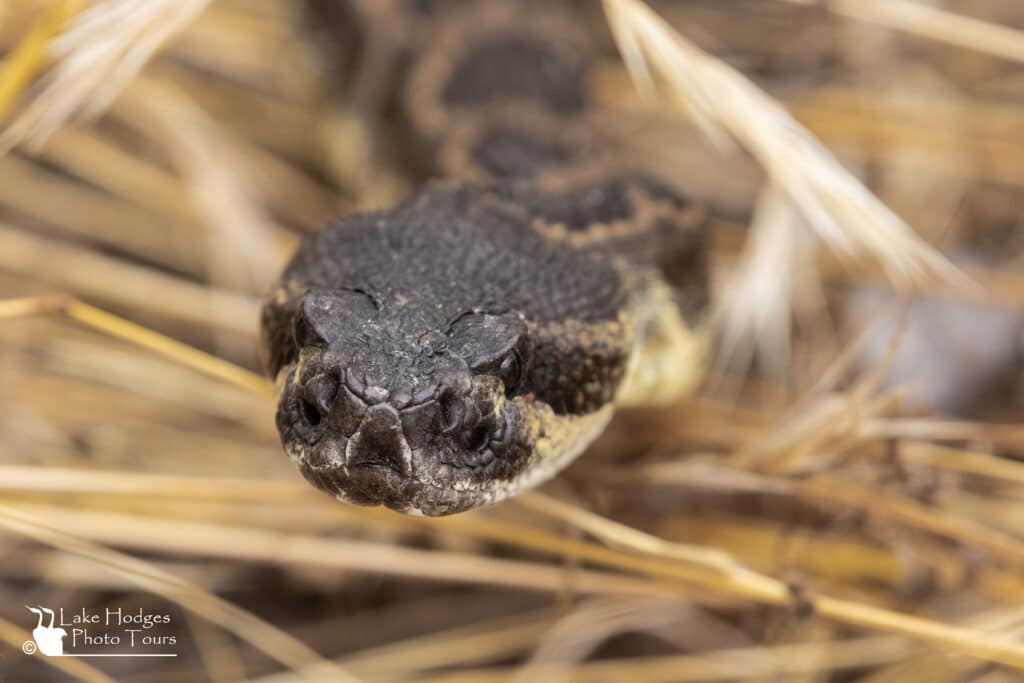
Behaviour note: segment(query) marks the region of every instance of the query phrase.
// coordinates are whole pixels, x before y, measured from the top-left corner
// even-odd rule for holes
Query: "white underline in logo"
[[[178,653],[141,653],[137,654],[123,653],[66,653],[59,655],[53,655],[51,656],[74,657],[177,657]]]

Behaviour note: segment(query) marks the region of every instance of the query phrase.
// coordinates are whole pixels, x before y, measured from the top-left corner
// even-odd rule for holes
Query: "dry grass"
[[[925,4],[901,0],[824,0],[823,4],[831,11],[839,15],[877,24],[885,27],[976,51],[1009,60],[1024,62],[1024,31],[962,15]],[[786,0],[795,4],[812,5],[816,0]]]
[[[651,162],[694,190],[718,212],[713,253],[721,373],[695,400],[660,412],[625,414],[583,460],[546,490],[488,510],[437,521],[336,505],[300,482],[277,447],[268,382],[256,374],[256,297],[302,233],[380,191],[331,171],[354,164],[325,153],[367,148],[319,134],[358,135],[332,110],[294,4],[277,0],[47,2],[10,1],[0,27],[0,114],[11,113],[0,170],[0,635],[0,679],[52,681],[52,665],[75,680],[660,681],[1012,681],[1024,670],[1024,430],[1016,397],[979,395],[972,414],[943,418],[907,401],[914,390],[891,379],[902,369],[898,344],[920,337],[914,296],[1020,312],[1024,286],[1019,270],[1024,186],[1020,144],[1024,85],[1015,72],[1024,50],[1024,15],[1013,0],[986,0],[975,18],[959,15],[970,3],[931,6],[895,0],[831,0],[821,3],[731,1],[657,4],[670,24],[636,0],[605,0],[617,43],[651,98],[639,103],[609,47],[609,104],[646,129]],[[32,624],[25,603],[75,609],[113,605],[172,613],[181,656],[158,664],[30,657],[19,651]],[[868,286],[898,294],[840,332],[849,292]],[[971,358],[944,357],[932,369],[975,367]],[[702,151],[692,122],[724,148]],[[940,253],[954,253],[973,286]],[[64,125],[83,112],[95,122]]]
[[[77,115],[95,116],[102,112],[160,49],[193,21],[209,5],[209,0],[148,1],[128,0],[108,0],[96,4],[80,14],[63,30],[46,44],[49,58],[56,61],[31,104],[7,127],[0,141],[0,146],[8,149],[28,138],[39,145],[59,128]],[[54,19],[43,25],[62,24],[77,2],[63,0],[54,4]],[[31,38],[27,45],[35,45],[36,41]]]
[[[955,279],[957,274],[941,255],[915,237],[908,227],[835,160],[829,152],[773,100],[728,65],[701,51],[639,0],[608,0],[604,6],[621,52],[638,83],[653,94],[662,82],[669,89],[668,100],[684,108],[712,139],[722,144],[735,139],[761,163],[773,182],[795,204],[822,240],[841,255],[867,256],[876,260],[896,283],[905,285],[932,273]]]

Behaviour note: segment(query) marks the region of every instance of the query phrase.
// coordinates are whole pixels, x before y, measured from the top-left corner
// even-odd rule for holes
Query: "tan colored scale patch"
[[[692,204],[682,210],[678,209],[671,200],[656,198],[642,188],[632,185],[628,189],[628,196],[633,212],[632,217],[610,222],[595,222],[584,230],[570,230],[564,222],[554,223],[542,217],[535,217],[532,223],[533,228],[546,239],[565,244],[577,249],[591,248],[611,241],[636,237],[653,230],[661,220],[670,220],[678,225],[678,230],[685,230],[706,220],[706,213],[700,205]],[[579,183],[580,179],[572,178],[559,182],[557,191],[568,191],[574,182]]]
[[[585,451],[594,440],[604,431],[614,412],[614,405],[610,404],[586,415],[565,416],[556,414],[548,405],[523,397],[514,399],[521,412],[522,419],[534,444],[533,456],[522,474],[501,490],[502,497],[514,495],[520,491],[531,488],[552,478]]]
[[[570,319],[563,321],[544,323],[542,327],[545,333],[553,337],[560,337],[573,340],[575,346],[579,348],[596,348],[603,345],[612,348],[623,345],[619,342],[624,339],[628,340],[632,338],[633,328],[632,315],[628,308],[620,312],[617,319],[594,323],[589,323],[574,319]],[[538,329],[542,326],[537,325],[533,329]]]
[[[268,298],[269,302],[279,306],[285,306],[290,301],[303,296],[307,289],[305,285],[297,279],[291,278],[285,283],[275,288],[270,294]]]
[[[636,333],[634,346],[626,376],[619,388],[616,401],[620,406],[637,407],[670,405],[692,394],[704,377],[710,350],[711,332],[706,321],[695,326],[687,325],[673,299],[671,289],[657,273],[642,274],[635,288],[636,294],[633,309],[636,319]]]

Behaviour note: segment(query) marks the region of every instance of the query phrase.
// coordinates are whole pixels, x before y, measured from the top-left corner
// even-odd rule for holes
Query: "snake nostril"
[[[439,421],[442,432],[447,434],[460,428],[464,421],[466,416],[466,407],[462,398],[453,390],[449,389],[445,389],[440,394],[438,398],[439,414]]]
[[[487,425],[482,424],[477,426],[468,433],[464,442],[465,446],[468,450],[475,451],[484,447],[489,441],[491,430]]]
[[[318,376],[311,380],[300,390],[298,399],[302,418],[307,424],[314,427],[318,426],[330,412],[339,390],[339,384],[338,379],[328,374]]]
[[[322,415],[316,406],[310,402],[304,399],[299,399],[299,405],[303,420],[311,426],[317,426],[321,423]]]

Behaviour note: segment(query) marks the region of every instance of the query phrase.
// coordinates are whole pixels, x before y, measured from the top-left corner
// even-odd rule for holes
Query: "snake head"
[[[277,423],[285,448],[308,481],[346,501],[432,515],[452,513],[499,499],[504,485],[518,477],[532,453],[531,436],[523,412],[532,352],[526,323],[514,314],[495,315],[472,311],[463,313],[440,330],[420,327],[409,310],[388,311],[366,293],[351,290],[313,291],[306,293],[293,326],[298,359],[282,373]]]
[[[303,243],[263,308],[262,339],[269,372],[277,378],[279,397],[277,426],[286,451],[309,481],[343,500],[363,505],[383,505],[402,512],[443,515],[497,502],[554,475],[581,452],[605,427],[636,348],[629,279],[619,263],[542,235],[520,205],[487,188],[433,185],[389,212],[353,216],[330,224]]]

